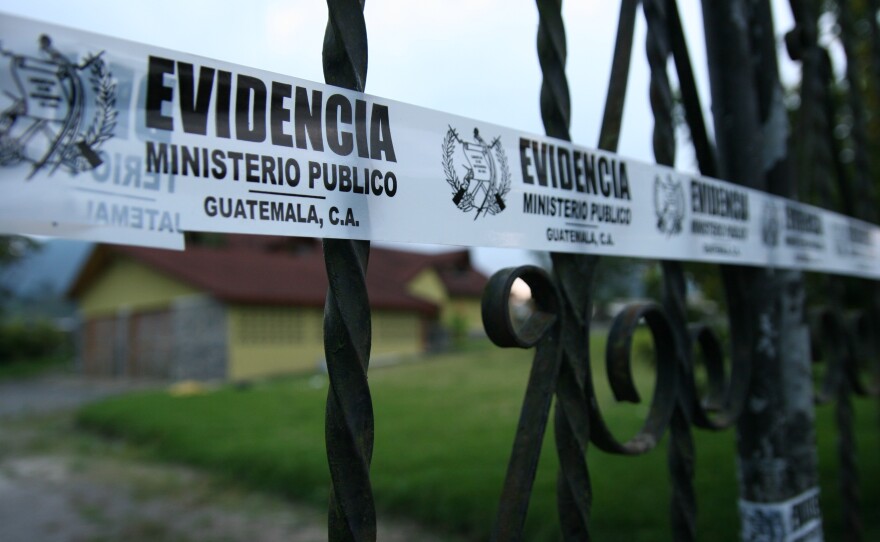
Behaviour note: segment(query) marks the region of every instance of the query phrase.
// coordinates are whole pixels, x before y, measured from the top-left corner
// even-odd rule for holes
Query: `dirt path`
[[[90,542],[124,540],[128,542],[181,541],[323,541],[327,540],[325,512],[292,503],[276,497],[239,488],[198,470],[151,461],[146,453],[118,441],[107,440],[75,429],[70,410],[51,409],[53,413],[23,414],[34,410],[17,408],[0,415],[0,539],[4,542]],[[396,542],[412,541],[437,542],[451,539],[438,537],[409,524],[380,522],[378,540]]]
[[[0,417],[15,416],[53,412],[72,409],[89,402],[105,397],[130,391],[152,387],[159,384],[148,382],[137,382],[115,379],[85,379],[62,372],[59,372],[36,378],[22,380],[0,381]]]

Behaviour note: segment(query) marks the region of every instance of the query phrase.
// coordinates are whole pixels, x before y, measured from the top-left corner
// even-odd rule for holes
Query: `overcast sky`
[[[369,43],[367,93],[539,134],[543,133],[538,101],[541,78],[535,47],[538,18],[534,1],[520,0],[368,0],[365,11]],[[1,11],[315,81],[322,82],[321,51],[327,12],[323,0],[251,0],[247,2],[216,0],[65,0],[0,0]],[[572,139],[581,146],[596,147],[612,55],[620,3],[604,0],[569,0],[563,3],[568,49],[567,71],[572,99]],[[619,153],[652,162],[650,108],[648,102],[648,73],[644,50],[644,23],[640,12],[638,23]],[[707,119],[711,122],[700,1],[688,0],[679,3]],[[523,262],[522,252],[504,249],[476,249],[475,260],[486,271]],[[778,41],[793,24],[787,2],[773,1]],[[681,150],[677,168],[694,171],[693,154]],[[783,60],[783,79],[790,81],[798,79],[798,67]]]

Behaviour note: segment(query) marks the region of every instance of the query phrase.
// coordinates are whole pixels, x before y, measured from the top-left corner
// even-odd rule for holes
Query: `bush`
[[[7,364],[15,362],[36,360],[70,351],[72,345],[69,336],[49,321],[26,322],[22,321],[8,321],[0,323],[0,364]]]

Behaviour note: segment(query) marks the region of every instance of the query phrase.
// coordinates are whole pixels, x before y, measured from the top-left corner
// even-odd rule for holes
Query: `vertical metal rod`
[[[558,291],[546,271],[530,266],[500,270],[491,278],[484,291],[482,302],[482,316],[487,335],[497,346],[526,348],[535,347],[535,353],[500,500],[499,506],[490,540],[494,542],[515,542],[521,540],[552,402],[555,392],[562,352],[560,341],[560,301]],[[534,305],[532,314],[519,327],[511,325],[510,294],[515,280],[523,280],[530,288]]]
[[[838,431],[837,448],[840,465],[840,478],[839,482],[842,500],[843,526],[843,540],[850,542],[860,542],[863,538],[863,526],[861,518],[861,503],[854,428],[854,416],[852,402],[852,387],[849,376],[851,372],[849,367],[843,367],[843,375],[838,384],[835,400],[835,419]],[[848,354],[843,360],[848,366],[855,361]]]
[[[828,132],[828,120],[825,116],[824,99],[824,86],[821,77],[821,52],[817,40],[818,34],[817,19],[812,0],[791,0],[790,4],[796,24],[795,28],[786,35],[786,44],[790,58],[801,63],[800,103],[797,130],[799,136],[793,140],[793,149],[797,173],[801,181],[802,193],[806,201],[814,201],[817,197],[827,205],[831,202],[831,193],[832,179],[827,173],[827,167],[831,164],[830,149],[826,143],[825,136]]]
[[[371,341],[370,309],[366,285],[366,274],[370,245],[365,241],[325,239],[323,245],[329,285],[324,314],[324,345],[330,385],[326,406],[325,437],[332,484],[328,518],[328,537],[331,542],[353,541],[374,542],[376,538],[376,517],[369,472],[373,449],[374,431],[372,404],[367,378]],[[323,59],[325,81],[330,84],[359,91],[364,91],[367,68],[367,37],[363,11],[364,0],[328,0],[329,21],[325,33]]]
[[[832,152],[834,138],[829,125],[834,113],[827,86],[831,83],[830,62],[826,51],[818,45],[817,18],[813,3],[802,0],[791,2],[798,27],[789,36],[789,51],[792,57],[802,61],[802,83],[801,87],[799,176],[818,197],[820,205],[826,208],[836,207],[833,195]],[[818,339],[833,333],[837,335],[833,340],[835,347],[827,351],[825,362],[827,369],[836,373],[829,381],[835,383],[830,398],[836,402],[834,406],[838,432],[837,447],[840,470],[839,483],[843,506],[844,539],[853,542],[861,540],[862,532],[851,397],[850,366],[854,361],[850,349],[843,347],[847,340],[842,325],[829,327]],[[841,277],[827,275],[824,279],[828,312],[833,321],[840,322],[846,284]],[[842,202],[846,212],[853,213],[848,176],[839,167],[837,184],[842,190]],[[842,26],[851,31],[851,23]]]
[[[669,29],[669,40],[679,81],[682,103],[697,161],[701,173],[706,176],[717,177],[717,162],[714,148],[708,136],[700,100],[690,59],[676,0],[666,0],[666,16]]]
[[[635,21],[639,0],[622,0],[609,83],[609,90],[606,99],[599,139],[599,149],[615,151],[618,147],[630,65]]]
[[[584,380],[589,377],[589,337],[590,293],[596,258],[568,255],[552,254],[555,275],[563,298],[564,324],[562,332],[563,359],[557,383],[557,402],[554,419],[556,442],[560,465],[557,483],[558,506],[564,541],[585,541],[591,539],[588,526],[592,492],[586,458],[589,435],[589,427],[585,413],[588,408],[584,391]],[[538,55],[543,77],[540,96],[541,113],[547,135],[570,141],[570,97],[565,71],[566,52],[565,31],[561,12],[562,0],[537,0],[539,19],[537,42]]]
[[[870,151],[866,121],[868,114],[865,107],[862,90],[862,63],[856,43],[856,25],[853,19],[852,7],[848,1],[836,0],[840,29],[840,37],[846,57],[846,77],[848,85],[847,100],[852,120],[852,136],[855,156],[854,181],[850,188],[856,197],[852,204],[856,217],[876,224],[878,215],[877,208],[877,195],[871,169]],[[870,29],[872,43],[871,56],[875,84],[880,84],[880,33],[876,17],[877,13],[877,0],[870,0],[864,8],[867,13],[865,21]],[[865,306],[875,319],[880,319],[880,286],[875,282],[867,284],[863,283],[860,289],[871,294],[863,297]]]
[[[675,158],[675,128],[672,118],[673,102],[672,91],[667,72],[667,65],[671,52],[666,0],[646,0],[643,4],[647,25],[646,50],[651,74],[649,96],[654,117],[653,148],[657,163],[673,167]],[[674,539],[678,541],[691,541],[696,539],[696,500],[693,485],[694,461],[694,446],[690,429],[689,404],[685,401],[682,393],[685,387],[678,383],[677,404],[670,423],[671,437],[667,453],[672,485],[672,495],[670,509]],[[684,364],[689,363],[691,345],[687,327],[685,295],[686,283],[682,266],[679,262],[663,261],[663,304],[671,323],[676,343],[676,364],[679,383],[686,372]]]
[[[588,390],[592,390],[590,364],[589,340],[592,309],[592,289],[599,258],[595,256],[553,253],[554,272],[563,298],[564,324],[562,332],[563,359],[557,384],[557,405],[555,419],[556,442],[561,468],[557,486],[558,503],[563,539],[569,541],[590,541],[589,523],[592,491],[586,456],[590,435],[591,418],[594,414],[589,404]],[[569,140],[569,97],[564,73],[565,55],[564,29],[561,17],[561,2],[538,0],[542,29],[538,36],[539,57],[544,75],[541,98],[542,113],[548,135]],[[638,0],[622,0],[614,56],[598,147],[615,152],[618,143],[626,90]],[[558,39],[555,43],[551,37],[555,33]],[[564,108],[560,113],[553,112],[557,108]]]

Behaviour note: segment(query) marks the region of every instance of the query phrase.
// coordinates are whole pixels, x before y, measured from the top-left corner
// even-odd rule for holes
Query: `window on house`
[[[417,325],[418,317],[414,315],[402,315],[386,314],[375,318],[373,322],[374,330],[374,336],[381,340],[390,341],[398,341],[410,339],[417,333]]]
[[[301,312],[297,309],[281,307],[266,307],[266,308],[243,309],[239,329],[239,339],[243,344],[256,345],[263,344],[267,345],[290,344],[302,342],[305,336],[303,328],[305,321]]]

